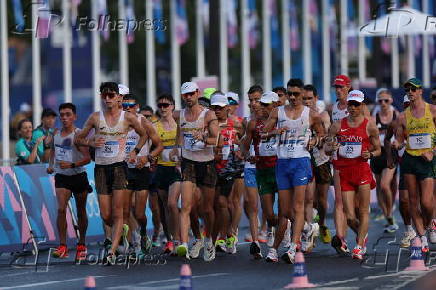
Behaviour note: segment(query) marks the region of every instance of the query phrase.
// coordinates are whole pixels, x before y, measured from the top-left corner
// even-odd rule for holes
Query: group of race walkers
[[[400,211],[405,227],[400,247],[408,247],[415,236],[421,239],[423,252],[429,251],[429,242],[436,243],[436,161],[435,155],[436,123],[436,106],[424,102],[422,82],[414,77],[405,83],[404,110],[401,114],[392,106],[393,100],[389,90],[380,88],[375,99],[379,105],[372,116],[366,104],[366,97],[362,91],[352,89],[350,78],[341,74],[332,81],[337,100],[329,111],[319,99],[316,88],[297,79],[290,79],[286,85],[265,93],[260,85],[251,86],[248,93],[250,115],[246,118],[238,117],[239,95],[207,88],[208,96],[202,96],[196,82],[182,83],[181,94],[185,109],[175,110],[174,97],[164,94],[157,99],[157,119],[140,114],[138,99],[125,86],[112,82],[101,83],[102,111],[91,113],[82,130],[74,126],[77,115],[75,104],[65,103],[59,106],[59,115],[62,126],[53,136],[47,173],[54,173],[58,208],[57,226],[61,243],[52,255],[59,258],[69,257],[66,242],[66,210],[72,193],[76,200],[80,239],[76,251],[76,260],[86,259],[87,251],[85,240],[87,225],[86,196],[91,191],[84,166],[94,159],[95,186],[105,233],[106,260],[113,265],[118,254],[138,255],[149,253],[153,244],[147,233],[146,204],[152,200],[151,193],[157,191],[160,222],[155,223],[154,236],[159,234],[161,222],[165,234],[164,253],[194,259],[199,257],[202,249],[204,261],[214,261],[217,251],[233,254],[237,252],[239,222],[244,211],[249,221],[249,232],[244,239],[250,243],[250,253],[256,260],[264,258],[269,262],[278,262],[278,251],[283,247],[282,260],[294,264],[296,251],[311,252],[318,237],[324,243],[330,243],[339,254],[351,255],[354,259],[363,259],[366,253],[370,215],[370,190],[376,188],[378,201],[387,223],[384,231],[392,233],[399,230],[392,213],[398,187]],[[335,234],[332,238],[326,223],[328,191],[334,185],[335,204],[334,211]],[[350,253],[345,235],[348,227],[356,234],[356,245]],[[268,253],[262,253],[260,243],[267,243]],[[262,212],[259,219],[259,199]],[[277,200],[278,212],[273,211]]]

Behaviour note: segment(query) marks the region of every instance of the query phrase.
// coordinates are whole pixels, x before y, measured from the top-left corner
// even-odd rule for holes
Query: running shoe
[[[215,248],[212,241],[210,240],[209,242],[205,242],[204,255],[203,254],[204,261],[208,262],[214,260],[215,258]]]
[[[174,250],[174,243],[172,241],[168,241],[165,245],[163,249],[163,253],[165,254],[169,254],[173,252]]]
[[[119,249],[122,254],[127,254],[129,250],[129,244],[128,237],[129,227],[127,224],[123,224],[122,235],[121,243],[120,244]]]
[[[268,236],[266,231],[260,231],[259,235],[258,236],[258,241],[261,243],[266,243],[268,239]]]
[[[56,250],[52,252],[52,256],[55,258],[64,259],[69,257],[68,253],[68,249],[66,245],[59,245],[56,249]]]
[[[244,240],[247,242],[252,242],[253,240],[251,234],[252,233],[249,233],[245,234]]]
[[[416,236],[416,232],[413,230],[409,231],[405,230],[407,231],[404,231],[403,236],[401,239],[400,243],[400,247],[405,248],[409,248],[411,244],[411,240]]]
[[[331,235],[330,231],[327,226],[323,225],[321,225],[320,228],[320,240],[325,244],[331,243],[332,238]]]
[[[173,242],[174,244],[174,248],[171,254],[169,255],[173,256],[177,256],[178,255],[177,252],[177,248],[179,247],[180,243],[179,241],[175,241]]]
[[[295,257],[297,250],[297,246],[295,243],[291,243],[291,244],[287,252],[286,252],[282,255],[282,259],[287,263],[289,264],[293,264],[295,261]]]
[[[362,248],[362,247],[358,245],[353,249],[352,254],[352,258],[355,259],[362,260],[364,256],[366,253],[366,247]]]
[[[160,247],[161,245],[159,234],[156,235],[155,233],[152,237],[152,247]]]
[[[434,220],[433,219],[432,224],[428,232],[429,232],[429,238],[431,243],[435,244],[436,242],[436,221]]]
[[[384,232],[387,233],[395,233],[399,228],[399,226],[398,225],[394,223],[395,224],[391,224],[386,227],[385,228]]]
[[[103,244],[103,246],[107,252],[108,251],[111,249],[112,245],[112,241],[110,239],[106,238]]]
[[[266,257],[266,261],[269,262],[278,262],[278,256],[277,251],[276,249],[271,247],[268,252],[267,256]]]
[[[75,259],[77,261],[82,261],[86,260],[87,254],[87,247],[85,245],[81,244],[77,244],[76,250],[76,254]]]
[[[254,242],[253,241],[250,245],[250,253],[254,258],[255,259],[262,259],[263,256],[262,255],[260,246],[258,241]]]
[[[291,241],[292,224],[289,219],[287,223],[287,225],[286,232],[285,230],[283,241],[282,239],[283,247],[287,249],[288,249],[290,245]]]
[[[302,242],[301,249],[303,253],[309,253],[314,249],[315,245],[314,241],[316,236],[319,231],[319,227],[317,223],[311,223],[313,224],[309,224],[309,229],[307,232],[303,231],[301,239]]]
[[[338,254],[345,255],[349,254],[349,250],[347,244],[345,240],[340,238],[336,235],[332,238],[331,245],[335,250],[336,250]]]
[[[313,222],[315,223],[319,223],[320,218],[318,212],[318,210],[314,208],[313,209]]]
[[[274,227],[271,227],[271,231],[268,232],[267,237],[267,246],[271,248],[272,247],[274,243],[275,229]]]
[[[217,239],[215,243],[215,247],[217,252],[226,252],[226,244],[225,240],[221,239]]]
[[[152,243],[147,235],[143,235],[142,237],[141,235],[141,250],[143,254],[147,254],[150,253],[152,247]]]
[[[180,244],[176,249],[177,255],[180,257],[184,257],[188,259],[189,259],[188,249],[187,245],[183,244]]]
[[[422,248],[422,252],[425,253],[429,252],[429,246],[427,238],[425,235],[424,235],[420,237],[421,239]]]
[[[194,259],[198,258],[200,253],[200,251],[203,247],[204,249],[204,244],[202,239],[196,239],[192,245],[190,250],[189,252],[189,256]]]
[[[237,250],[236,246],[238,241],[236,237],[237,236],[231,236],[226,239],[226,249],[227,253],[231,254],[235,254],[237,251]]]

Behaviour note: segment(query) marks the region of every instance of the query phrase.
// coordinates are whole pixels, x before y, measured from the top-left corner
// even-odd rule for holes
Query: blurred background
[[[34,126],[39,125],[42,108],[49,107],[57,111],[58,104],[70,100],[78,106],[79,114],[78,126],[82,126],[88,115],[99,108],[98,84],[103,81],[113,81],[127,85],[132,93],[139,97],[141,104],[154,106],[155,98],[164,92],[175,95],[180,108],[179,88],[183,81],[197,80],[202,88],[211,86],[238,93],[241,99],[241,114],[247,115],[246,92],[251,85],[260,84],[267,90],[285,85],[289,78],[301,78],[307,84],[312,83],[317,87],[321,98],[328,103],[334,102],[335,96],[330,84],[335,75],[346,74],[352,79],[353,87],[362,89],[370,100],[374,99],[376,90],[382,86],[392,89],[396,106],[400,109],[404,93],[400,86],[409,77],[417,77],[423,80],[427,95],[436,82],[436,47],[434,41],[436,30],[436,18],[427,17],[436,14],[436,5],[434,0],[395,1],[369,0],[119,0],[0,0],[1,4],[2,128],[2,141],[15,139],[14,125],[16,116],[28,116],[34,119]],[[372,21],[392,16],[401,8],[412,9],[411,16],[424,19],[432,30],[403,33],[400,28],[397,35],[385,35],[385,27],[366,26],[367,36],[358,31]],[[7,159],[9,149],[2,145],[2,158]]]

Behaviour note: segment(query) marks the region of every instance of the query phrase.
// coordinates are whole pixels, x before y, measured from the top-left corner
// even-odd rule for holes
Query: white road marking
[[[35,283],[20,285],[15,285],[11,287],[6,287],[0,288],[3,290],[8,289],[25,288],[36,287],[54,284],[61,283],[69,282],[80,281],[80,280],[84,281],[86,279],[83,277],[79,278],[71,279],[68,280],[50,281]],[[98,278],[107,277],[109,276],[94,276],[94,278]]]

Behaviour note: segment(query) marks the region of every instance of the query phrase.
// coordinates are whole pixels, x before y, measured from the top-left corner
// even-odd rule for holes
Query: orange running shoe
[[[52,256],[55,258],[61,258],[59,259],[67,258],[68,256],[68,249],[66,245],[59,245],[57,249],[52,253]]]

